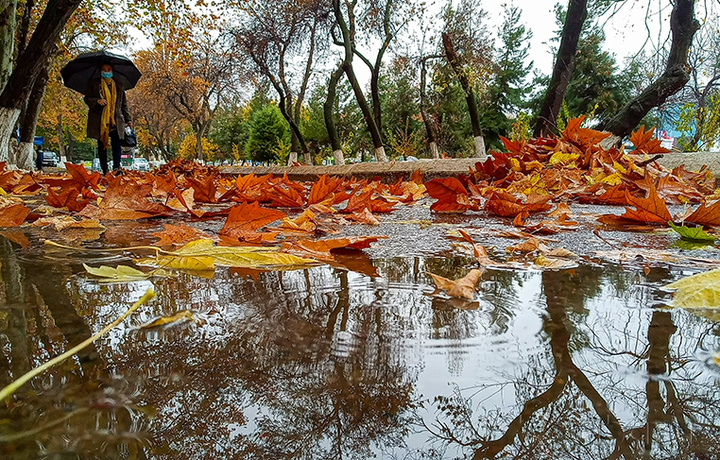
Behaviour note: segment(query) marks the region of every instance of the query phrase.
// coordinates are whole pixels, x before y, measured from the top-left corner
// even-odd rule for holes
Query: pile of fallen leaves
[[[540,235],[576,228],[568,204],[573,202],[626,206],[624,215],[601,215],[598,220],[605,225],[673,226],[687,232],[696,231],[683,225],[720,226],[720,200],[716,193],[716,181],[708,169],[690,173],[681,166],[670,171],[656,164],[654,155],[668,153],[652,135],[653,131],[637,130],[630,139],[637,149],[630,154],[614,147],[606,149],[599,145],[609,134],[582,127],[583,117],[571,121],[559,137],[533,139],[525,143],[503,139],[507,152],[491,152],[492,157],[462,176],[424,181],[418,171],[409,180],[388,184],[373,180],[323,176],[313,183],[293,181],[286,177],[246,175],[234,177],[221,174],[218,169],[179,159],[149,173],[126,171],[121,175],[102,175],[68,163],[66,174],[56,175],[9,170],[0,162],[0,227],[36,226],[61,232],[71,229],[95,229],[98,238],[108,221],[166,218],[191,221],[223,218],[224,225],[217,235],[210,235],[188,224],[166,224],[164,231],[153,234],[158,240],[155,246],[138,249],[154,255],[137,259],[137,265],[154,266],[156,275],[166,268],[207,271],[218,265],[262,269],[277,269],[325,263],[373,274],[372,265],[343,256],[343,251],[359,251],[381,238],[376,236],[333,238],[342,226],[357,223],[378,226],[380,215],[429,197],[433,200],[431,211],[461,213],[473,212],[510,218],[526,234]],[[440,286],[454,295],[470,298],[479,273],[473,272],[460,289],[441,280]],[[532,238],[512,249],[523,252],[539,251],[550,258],[564,255],[554,254],[537,239]],[[460,237],[470,244],[481,267],[494,265],[483,248],[465,233]],[[120,267],[121,272],[106,272],[107,278],[144,275]],[[545,213],[552,219],[528,225],[530,214]],[[679,215],[672,216],[666,203],[685,205]],[[17,235],[6,231],[1,234],[22,244]],[[546,266],[562,269],[565,265],[545,261]]]

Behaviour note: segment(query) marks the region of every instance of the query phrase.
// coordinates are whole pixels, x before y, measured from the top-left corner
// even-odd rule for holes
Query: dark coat
[[[101,139],[101,132],[100,128],[102,113],[104,107],[97,102],[101,99],[100,86],[100,79],[92,81],[89,85],[84,100],[89,108],[87,128],[87,138]],[[115,82],[117,94],[114,119],[118,135],[120,139],[124,139],[125,135],[125,125],[132,122],[131,116],[129,112],[125,90],[121,83],[116,80]]]

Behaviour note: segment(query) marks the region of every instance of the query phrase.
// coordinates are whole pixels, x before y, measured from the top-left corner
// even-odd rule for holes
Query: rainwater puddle
[[[720,374],[711,357],[720,346],[718,322],[683,311],[658,308],[669,297],[656,289],[680,277],[681,271],[657,265],[646,269],[584,263],[570,271],[486,270],[474,301],[429,297],[434,288],[427,271],[455,280],[474,268],[472,259],[424,254],[393,257],[371,255],[379,278],[323,266],[297,271],[259,273],[256,279],[228,269],[218,269],[212,280],[181,273],[166,279],[113,284],[100,284],[83,271],[78,253],[68,264],[51,263],[40,253],[18,257],[19,249],[1,240],[2,282],[0,286],[0,386],[101,330],[154,285],[158,297],[89,348],[22,387],[0,411],[0,453],[3,458],[299,458],[306,459],[369,458],[639,458],[715,458],[720,451]],[[192,314],[171,325],[140,329],[145,322],[186,311]]]

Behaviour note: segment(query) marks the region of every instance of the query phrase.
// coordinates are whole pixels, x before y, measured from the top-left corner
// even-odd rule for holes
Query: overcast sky
[[[669,18],[672,6],[668,0],[624,0],[602,20],[606,36],[605,49],[615,54],[619,65],[625,57],[634,55],[645,45],[649,51],[659,43],[664,43],[669,35]],[[557,27],[555,21],[554,6],[558,0],[515,0],[511,2],[486,1],[482,3],[484,9],[488,11],[491,23],[500,25],[503,15],[503,5],[507,3],[517,6],[522,10],[522,23],[533,32],[530,57],[535,63],[535,68],[548,75],[552,69],[554,58],[550,49],[550,41]],[[701,19],[704,15],[704,9],[699,7],[696,15]],[[567,0],[560,2],[567,8]]]

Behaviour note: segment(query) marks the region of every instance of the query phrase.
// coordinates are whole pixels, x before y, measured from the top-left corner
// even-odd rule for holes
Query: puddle
[[[410,251],[404,257],[392,257],[382,251],[369,251],[379,278],[323,266],[299,271],[255,273],[257,280],[228,269],[218,269],[212,279],[182,274],[161,280],[101,285],[82,270],[83,255],[77,253],[65,264],[47,258],[42,251],[25,252],[0,237],[0,387],[100,330],[154,285],[158,297],[89,348],[22,387],[9,404],[0,407],[0,452],[5,459],[73,456],[113,458],[442,458],[690,458],[712,458],[720,452],[720,372],[711,357],[720,347],[720,327],[711,320],[685,312],[658,308],[668,296],[656,289],[682,276],[682,271],[659,266],[632,269],[608,262],[585,264],[568,271],[485,270],[474,301],[433,298],[429,271],[454,280],[474,267],[472,258]],[[140,328],[146,322],[188,310],[194,318],[164,327]],[[86,255],[85,261],[114,262],[101,255]]]

